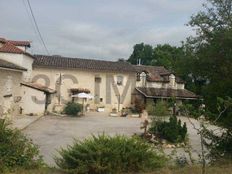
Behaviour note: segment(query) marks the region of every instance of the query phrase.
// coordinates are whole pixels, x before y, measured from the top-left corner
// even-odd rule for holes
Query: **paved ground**
[[[105,113],[88,113],[86,116],[79,118],[64,117],[48,116],[43,117],[39,120],[28,127],[24,131],[25,134],[29,135],[29,137],[33,139],[34,143],[38,144],[40,148],[41,153],[44,157],[46,163],[50,165],[54,165],[53,157],[57,154],[57,149],[67,146],[68,144],[72,144],[74,138],[79,139],[83,139],[92,135],[93,134],[97,134],[105,132],[110,135],[121,134],[128,135],[132,135],[136,133],[141,133],[140,126],[141,119],[135,118],[110,117]]]
[[[18,116],[15,116],[12,120],[12,124],[10,125],[14,128],[16,128],[20,130],[24,129],[31,124],[39,119],[40,119],[41,116],[29,116],[22,115]]]
[[[113,117],[109,117],[107,113],[88,113],[86,116],[79,118],[64,117],[48,116],[43,117],[39,120],[32,124],[24,130],[24,133],[29,135],[33,140],[40,147],[41,153],[44,157],[46,163],[52,166],[54,163],[53,157],[57,154],[57,150],[61,147],[65,147],[69,144],[72,144],[74,138],[81,140],[90,136],[93,134],[97,134],[105,132],[110,135],[120,134],[129,135],[137,134],[143,132],[140,128],[141,122],[142,120],[139,118],[129,118]],[[201,151],[200,138],[197,132],[187,118],[183,117],[179,117],[182,121],[187,123],[189,137],[190,143],[192,147],[191,152],[194,159],[197,159]],[[181,149],[177,149],[177,156],[185,156],[187,155],[183,148],[179,148]],[[199,123],[197,120],[191,119],[191,122],[199,129]],[[173,149],[165,149],[165,152],[170,154]]]

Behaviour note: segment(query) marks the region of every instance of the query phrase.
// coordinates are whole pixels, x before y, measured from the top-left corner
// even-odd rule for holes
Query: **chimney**
[[[169,76],[170,86],[173,90],[175,87],[175,76],[176,75],[172,74]]]

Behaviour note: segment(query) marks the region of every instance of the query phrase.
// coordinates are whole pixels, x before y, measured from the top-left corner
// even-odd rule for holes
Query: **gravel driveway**
[[[28,135],[34,142],[39,145],[41,153],[44,157],[46,163],[51,166],[55,165],[53,158],[57,154],[57,150],[70,144],[72,144],[74,138],[80,140],[89,137],[93,134],[98,134],[105,133],[111,135],[121,134],[130,136],[134,134],[142,133],[140,127],[142,119],[138,118],[131,118],[113,117],[109,117],[107,113],[88,113],[86,116],[78,118],[66,117],[46,116],[34,123],[24,130],[24,133]],[[191,144],[191,154],[194,159],[199,159],[198,155],[201,151],[200,138],[197,132],[189,121],[186,117],[177,117],[182,120],[182,123],[186,122],[187,124],[190,146]],[[183,148],[176,149],[177,152],[177,156],[186,156],[186,158],[190,158],[185,155],[188,155]],[[199,127],[199,123],[196,119],[191,119],[191,122],[197,127]],[[165,149],[164,151],[168,154],[172,153],[173,149]]]
[[[34,123],[24,130],[24,133],[30,137],[40,148],[41,153],[44,157],[45,162],[49,165],[53,166],[54,162],[53,157],[57,154],[57,150],[61,147],[65,147],[70,144],[72,144],[74,138],[80,140],[90,136],[93,134],[105,133],[109,135],[123,134],[124,135],[132,135],[136,133],[141,133],[140,127],[141,119],[137,118],[109,117],[107,113],[88,113],[87,115],[79,118],[64,117],[48,116],[42,117],[41,119]]]

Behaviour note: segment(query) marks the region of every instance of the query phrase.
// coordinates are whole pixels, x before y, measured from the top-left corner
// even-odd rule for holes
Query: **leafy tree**
[[[175,71],[178,66],[178,61],[179,63],[184,54],[182,47],[178,47],[172,46],[168,44],[163,44],[165,45],[158,45],[154,48],[153,53],[153,58],[151,62],[151,65],[159,66],[163,66],[170,70],[171,70]]]
[[[139,59],[141,59],[141,64],[145,65],[164,66],[168,69],[172,70],[176,70],[180,61],[184,54],[183,48],[182,47],[178,47],[172,46],[168,44],[161,45],[157,45],[157,46],[153,48],[152,46],[147,44],[142,43],[140,44],[135,44],[133,52],[128,61],[133,64],[138,64]]]
[[[217,97],[221,97],[232,96],[232,83],[231,79],[232,73],[232,46],[232,0],[207,0],[206,5],[204,3],[205,11],[201,11],[196,15],[191,17],[191,22],[190,20],[189,25],[197,29],[196,37],[189,37],[184,45],[187,55],[191,58],[192,70],[188,75],[191,79],[197,89],[196,91],[200,94],[204,96],[207,105],[211,111],[216,112]]]
[[[192,27],[196,30],[196,35],[188,38],[181,47],[174,47],[167,44],[163,45],[159,45],[154,48],[151,54],[151,46],[149,46],[149,54],[144,50],[145,45],[143,43],[135,45],[134,51],[129,60],[132,64],[136,64],[138,58],[141,58],[144,65],[161,65],[173,71],[186,82],[186,88],[204,97],[206,105],[210,112],[217,114],[217,97],[225,98],[227,96],[232,97],[232,53],[232,0],[207,0],[203,6],[205,9],[192,16],[188,25]],[[228,124],[230,117],[225,114],[220,121]]]
[[[141,43],[140,44],[136,44],[134,47],[134,50],[132,54],[128,60],[131,63],[136,65],[136,63],[137,65],[140,58],[141,60],[141,64],[145,65],[149,65],[152,59],[153,55],[153,50],[152,46],[147,44]]]

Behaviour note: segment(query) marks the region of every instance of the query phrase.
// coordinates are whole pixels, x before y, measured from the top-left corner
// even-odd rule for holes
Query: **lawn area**
[[[143,173],[146,174],[184,174],[201,174],[201,167],[199,166],[190,166],[192,167],[178,168],[165,168],[149,173]],[[17,172],[11,173],[7,173],[10,174],[65,174],[65,173],[56,169],[50,168],[42,168],[44,169],[32,170],[17,170]],[[221,165],[223,166],[207,167],[206,172],[208,174],[232,174],[232,165]]]

